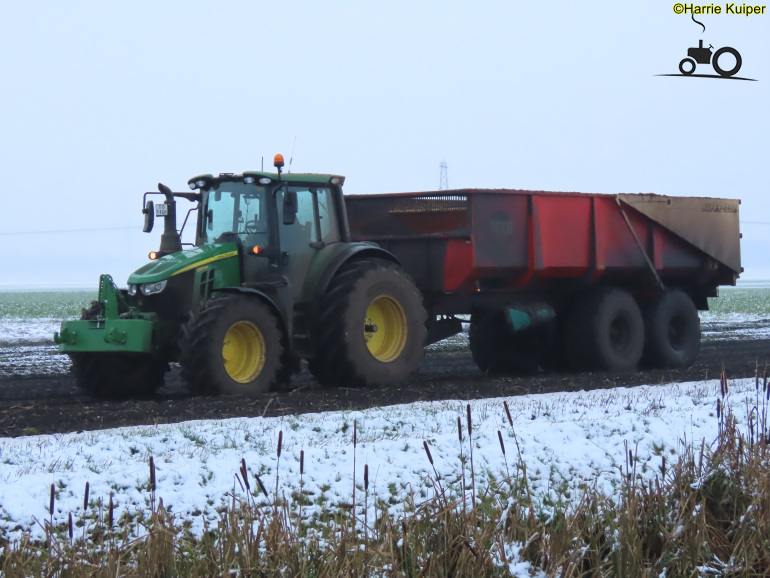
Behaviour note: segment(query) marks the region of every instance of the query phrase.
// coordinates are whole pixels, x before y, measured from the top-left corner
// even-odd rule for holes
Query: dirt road
[[[0,437],[89,430],[131,425],[169,423],[189,420],[278,415],[362,408],[420,401],[451,399],[471,399],[548,392],[699,380],[718,377],[724,365],[729,378],[753,376],[758,363],[761,371],[770,360],[770,339],[750,339],[758,327],[748,327],[729,339],[705,341],[695,364],[687,370],[654,370],[623,373],[541,373],[530,376],[486,376],[476,368],[462,337],[451,343],[429,349],[421,364],[420,371],[399,387],[375,389],[320,388],[306,370],[294,376],[290,390],[263,394],[255,399],[235,396],[193,397],[185,391],[176,367],[166,376],[166,385],[152,400],[96,401],[80,392],[68,372],[69,364],[66,357],[56,354],[54,345],[38,345],[0,349],[3,368],[0,374]]]

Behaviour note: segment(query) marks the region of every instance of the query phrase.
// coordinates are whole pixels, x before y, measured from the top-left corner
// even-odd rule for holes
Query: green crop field
[[[709,299],[710,311],[715,314],[732,314],[737,313],[742,314],[762,316],[770,315],[770,288],[724,288],[720,290],[720,297]]]
[[[24,292],[0,292],[0,319],[57,319],[80,318],[81,308],[88,305],[96,296],[96,291],[28,291]]]
[[[79,317],[81,308],[88,305],[96,296],[96,291],[34,291],[0,292],[0,319],[66,319]],[[709,299],[710,312],[716,315],[725,314],[741,314],[763,316],[770,315],[770,288],[722,288],[719,297]]]

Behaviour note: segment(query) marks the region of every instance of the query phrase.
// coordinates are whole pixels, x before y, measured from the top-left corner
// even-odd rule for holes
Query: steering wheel
[[[260,232],[260,228],[259,223],[256,217],[254,219],[247,221],[244,225],[244,229],[247,234],[256,234]]]

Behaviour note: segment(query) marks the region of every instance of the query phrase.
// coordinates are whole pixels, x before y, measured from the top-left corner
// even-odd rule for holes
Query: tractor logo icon
[[[699,47],[694,47],[688,48],[687,57],[681,60],[679,64],[679,69],[682,74],[686,76],[692,75],[696,68],[696,64],[711,64],[716,72],[721,76],[727,78],[733,76],[740,70],[742,63],[742,59],[740,53],[735,49],[731,47],[723,47],[712,53],[713,46],[711,44],[707,49],[703,45],[703,40],[699,40]],[[735,61],[732,68],[726,69],[721,67],[719,61],[721,56],[728,54],[733,56]]]

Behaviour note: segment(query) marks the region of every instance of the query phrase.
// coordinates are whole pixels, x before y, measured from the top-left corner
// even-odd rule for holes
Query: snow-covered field
[[[90,483],[90,511],[113,496],[117,514],[149,511],[149,460],[152,455],[156,467],[157,495],[175,515],[193,520],[192,531],[201,531],[205,519],[217,519],[217,509],[231,503],[233,493],[245,495],[237,476],[241,460],[245,460],[257,501],[273,500],[277,472],[279,495],[289,498],[301,489],[313,504],[304,508],[305,515],[352,501],[355,453],[358,510],[364,507],[363,470],[369,466],[369,516],[373,516],[375,499],[387,503],[396,514],[411,495],[417,503],[433,496],[432,470],[422,443],[427,442],[443,484],[459,491],[462,471],[457,417],[462,421],[466,479],[470,479],[466,402],[448,401],[285,417],[207,421],[22,438],[0,438],[0,526],[17,538],[23,531],[42,536],[42,522],[50,520],[49,505],[51,484],[56,490],[54,522],[65,522],[69,514],[84,518],[83,501],[86,482]],[[509,425],[501,398],[470,402],[473,427],[473,457],[478,488],[515,471],[519,448],[532,487],[540,497],[555,489],[595,485],[612,495],[629,448],[636,454],[637,470],[647,475],[660,468],[662,456],[670,463],[688,442],[712,444],[719,433],[715,406],[720,395],[719,381],[713,381],[512,397],[506,398],[513,418],[513,430]],[[729,404],[741,424],[747,423],[747,409],[757,403],[754,379],[730,382]],[[270,498],[261,495],[252,475],[259,474]],[[283,441],[280,464],[276,453],[279,434]],[[358,427],[356,452],[352,441],[354,420]],[[304,451],[304,475],[300,481],[300,451]],[[501,452],[498,431],[502,433],[507,455]]]
[[[302,508],[305,516],[352,503],[355,455],[356,508],[361,514],[364,507],[363,474],[365,464],[369,472],[368,514],[372,520],[375,502],[387,504],[393,514],[401,512],[409,499],[419,503],[433,496],[435,475],[422,444],[427,441],[443,486],[459,492],[462,473],[470,480],[467,401],[446,401],[297,416],[206,421],[21,438],[0,438],[0,533],[15,539],[25,532],[42,537],[44,522],[64,523],[71,512],[75,519],[92,519],[96,510],[112,496],[117,515],[145,513],[150,509],[149,461],[152,456],[156,471],[156,494],[179,519],[191,520],[193,533],[201,531],[206,521],[218,520],[218,509],[232,503],[233,494],[243,496],[247,491],[237,477],[244,459],[255,501],[271,502],[277,492],[290,501],[301,490],[311,504]],[[536,498],[555,491],[594,485],[611,495],[619,483],[628,448],[635,452],[638,472],[648,476],[659,470],[663,456],[670,464],[687,444],[713,444],[719,430],[715,407],[720,394],[719,381],[710,381],[489,399],[469,402],[473,425],[473,457],[478,491],[515,473],[520,454]],[[770,292],[766,290],[725,292],[725,308],[701,314],[704,339],[770,339]],[[37,355],[47,355],[53,347],[51,337],[61,319],[47,310],[28,316],[0,315],[0,364],[5,350],[20,353],[34,366]],[[748,410],[759,402],[754,380],[730,381],[728,402],[739,423],[746,425]],[[258,473],[268,492],[267,499],[259,491],[253,475]],[[53,516],[49,511],[51,484],[56,493]],[[456,348],[468,335],[462,334],[447,342]],[[514,423],[511,429],[502,402],[507,401]],[[90,485],[90,499],[85,511],[83,502],[86,483]],[[279,434],[283,437],[280,463],[276,454]],[[458,441],[458,417],[463,426],[463,442]],[[300,478],[300,452],[304,452],[304,475]],[[357,446],[353,446],[353,423],[357,423]],[[498,431],[507,451],[502,453]]]

